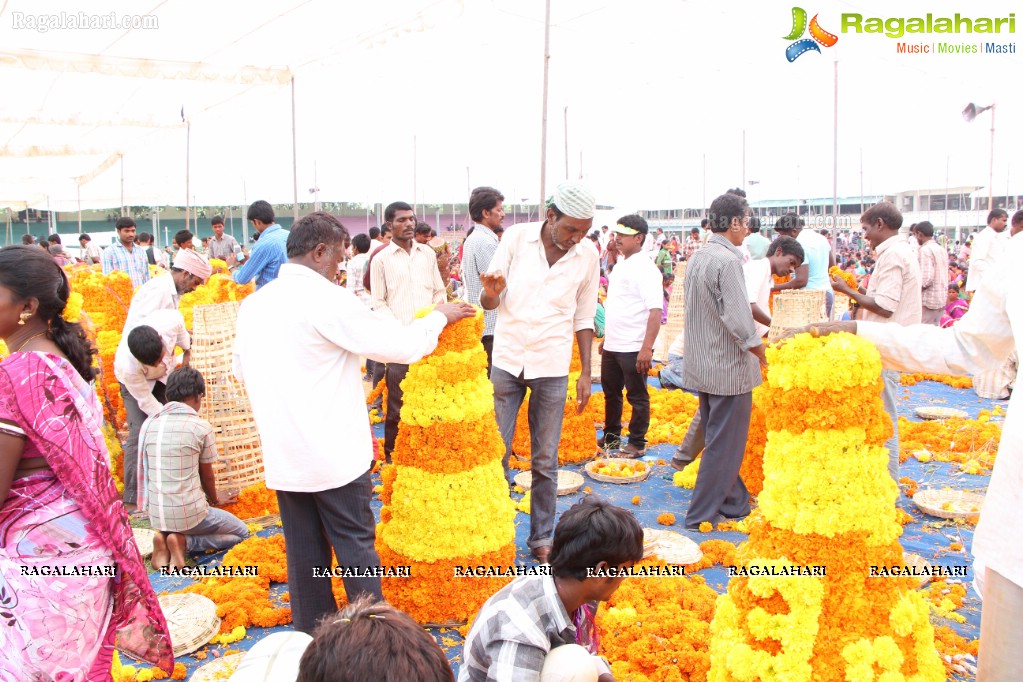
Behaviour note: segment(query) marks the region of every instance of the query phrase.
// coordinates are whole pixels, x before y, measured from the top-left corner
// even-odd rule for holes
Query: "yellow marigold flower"
[[[707,533],[713,531],[713,524],[710,522],[701,522],[698,528],[699,532],[703,533]]]
[[[640,505],[641,499],[639,495],[635,496],[631,499],[631,503],[634,505]]]

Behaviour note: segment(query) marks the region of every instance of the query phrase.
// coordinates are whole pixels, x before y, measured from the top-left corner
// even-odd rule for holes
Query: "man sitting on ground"
[[[591,639],[596,630],[593,623],[598,603],[610,599],[625,577],[587,577],[589,571],[614,573],[613,569],[630,567],[643,558],[643,530],[631,513],[602,500],[590,497],[575,505],[563,514],[555,530],[550,558],[551,574],[519,577],[492,596],[482,607],[464,644],[464,661],[459,673],[459,682],[479,682],[495,680],[539,680],[546,658],[554,648],[577,643],[589,650],[599,674],[599,682],[614,681],[606,661],[597,657],[595,642]]]
[[[219,498],[212,464],[217,458],[212,425],[198,415],[205,389],[205,383],[200,371],[190,367],[179,367],[168,376],[166,390],[167,404],[143,424],[139,439],[139,508],[148,512],[150,521],[155,531],[152,565],[156,571],[171,564],[179,570],[185,566],[185,552],[227,549],[248,537],[247,525],[231,513],[211,506],[215,504],[226,504],[229,500]]]

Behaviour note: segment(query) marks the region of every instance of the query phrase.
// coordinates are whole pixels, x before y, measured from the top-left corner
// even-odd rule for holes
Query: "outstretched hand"
[[[499,271],[492,274],[485,273],[480,275],[481,284],[485,294],[490,297],[496,298],[500,296],[502,292],[506,289],[507,285],[504,275]]]
[[[456,303],[449,303],[437,305],[434,310],[441,313],[447,318],[447,324],[449,325],[466,318],[475,315],[476,310],[472,305],[462,302]]]

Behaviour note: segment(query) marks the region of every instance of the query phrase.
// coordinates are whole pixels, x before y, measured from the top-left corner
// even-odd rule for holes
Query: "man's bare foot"
[[[170,555],[170,563],[179,571],[183,569],[186,562],[187,542],[187,538],[183,535],[179,533],[168,533],[166,542]]]
[[[153,552],[151,558],[151,565],[154,571],[159,571],[167,566],[170,560],[170,552],[167,545],[166,537],[163,532],[157,531],[154,536],[153,541]]]

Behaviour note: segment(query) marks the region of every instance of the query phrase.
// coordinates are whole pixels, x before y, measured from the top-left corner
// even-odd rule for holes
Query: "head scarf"
[[[207,258],[191,249],[181,249],[176,254],[173,261],[173,267],[188,272],[204,281],[212,275],[212,268]]]
[[[590,219],[594,217],[596,208],[595,197],[587,187],[578,181],[566,181],[559,184],[546,202],[546,207],[556,206],[558,210],[572,218],[583,219]]]

